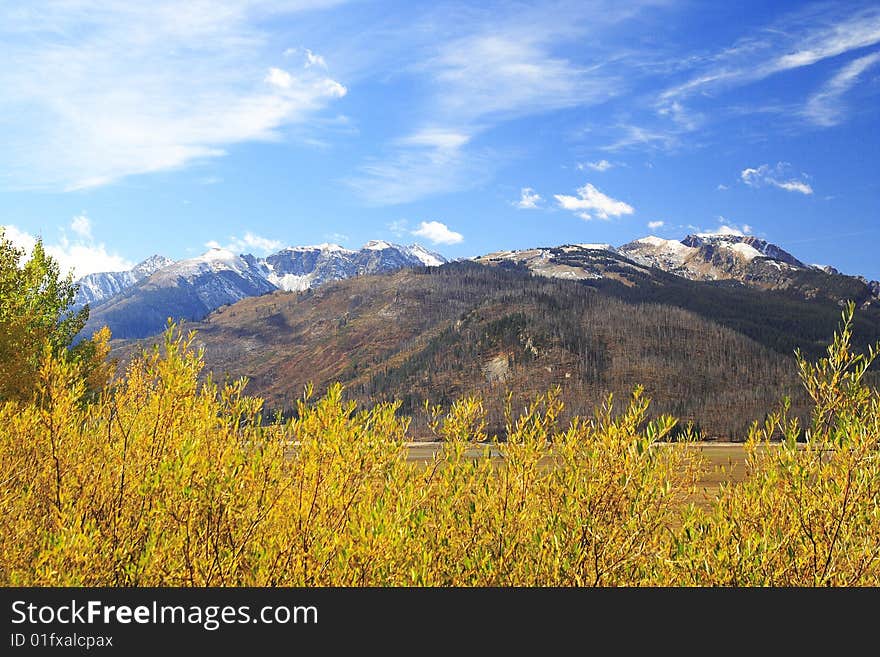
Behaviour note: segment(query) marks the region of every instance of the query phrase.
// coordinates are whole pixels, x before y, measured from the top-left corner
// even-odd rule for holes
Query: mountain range
[[[77,280],[78,287],[74,303],[75,310],[87,305],[95,306],[120,293],[125,289],[147,278],[160,269],[173,264],[174,260],[158,255],[153,255],[129,270],[114,272],[106,272],[89,274]]]
[[[306,383],[313,383],[319,393],[334,381],[342,381],[350,397],[365,404],[384,399],[401,401],[401,411],[412,416],[415,436],[429,437],[421,402],[448,404],[466,394],[482,396],[492,431],[503,434],[508,392],[517,409],[553,384],[561,387],[567,415],[588,414],[610,394],[624,399],[636,385],[644,385],[655,409],[694,422],[705,438],[742,438],[750,425],[784,396],[792,398],[793,412],[807,417],[809,402],[799,385],[792,355],[796,348],[811,358],[821,355],[838,324],[843,299],[856,299],[855,336],[857,349],[880,339],[880,304],[867,281],[806,264],[774,245],[749,237],[693,235],[680,242],[649,237],[621,246],[583,244],[500,252],[440,266],[403,266],[389,253],[364,254],[386,265],[381,275],[342,276],[342,270],[325,269],[328,277],[286,278],[290,291],[281,290],[282,276],[302,277],[318,270],[313,252],[291,249],[273,267],[275,290],[248,295],[189,324],[204,350],[207,369],[219,377],[248,377],[248,392],[266,399],[266,412],[291,412]],[[265,271],[255,257],[220,255],[222,270]],[[159,338],[114,341],[114,356],[123,361]],[[175,272],[173,266],[141,282],[130,303],[144,305],[146,289]],[[125,313],[125,305],[111,299],[110,307]],[[164,289],[173,296],[180,293],[179,285]],[[291,264],[301,257],[303,271]]]
[[[805,264],[780,247],[753,236],[741,235],[693,234],[680,241],[649,236],[628,243],[616,248],[607,244],[577,244],[513,251],[496,252],[474,259],[482,264],[507,266],[518,263],[538,275],[579,280],[600,279],[615,280],[631,284],[646,277],[656,279],[659,271],[692,281],[738,284],[763,290],[786,290],[806,299],[823,298],[836,301],[853,300],[860,306],[877,303],[880,298],[880,283],[842,274],[832,267]]]
[[[290,247],[261,259],[249,254],[237,254],[225,249],[213,248],[200,256],[175,262],[161,256],[152,256],[129,271],[94,274],[80,279],[75,306],[90,305],[90,317],[81,335],[88,335],[106,324],[115,338],[129,339],[149,336],[161,332],[170,316],[176,320],[200,320],[215,309],[248,297],[263,295],[277,290],[294,291],[304,290],[335,280],[390,271],[403,267],[442,265],[447,260],[419,245],[403,246],[382,241],[370,241],[359,250],[350,250],[334,244]]]
[[[199,321],[218,307],[278,290],[298,291],[354,276],[382,273],[413,266],[438,266],[447,262],[444,257],[417,244],[405,246],[374,240],[353,251],[334,244],[289,247],[263,258],[215,248],[198,257],[175,262],[156,254],[128,271],[91,274],[79,280],[76,308],[90,304],[91,315],[83,336],[107,324],[115,338],[127,339],[146,337],[162,331],[169,317]],[[693,281],[739,284],[764,290],[786,290],[805,299],[823,298],[835,301],[853,300],[861,306],[879,302],[880,282],[844,275],[832,267],[806,264],[779,246],[749,235],[692,234],[680,241],[648,236],[617,247],[606,244],[577,244],[490,253],[472,259],[479,264],[500,266],[519,265],[538,275],[577,280],[601,279],[632,284],[637,280],[650,279],[660,285],[660,272]]]

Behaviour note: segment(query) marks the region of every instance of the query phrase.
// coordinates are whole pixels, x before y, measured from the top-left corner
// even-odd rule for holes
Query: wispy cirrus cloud
[[[651,110],[617,126],[615,138],[603,147],[610,152],[629,149],[674,151],[694,144],[693,134],[708,134],[723,122],[757,114],[779,117],[780,128],[790,132],[802,129],[808,125],[826,127],[840,123],[847,115],[841,97],[863,79],[865,71],[876,64],[876,52],[865,55],[864,50],[880,46],[880,9],[868,2],[848,3],[813,3],[786,13],[767,25],[755,28],[731,44],[713,51],[693,54],[666,65],[667,75],[657,78],[663,85],[647,103]],[[765,97],[758,103],[733,99],[733,91],[779,76],[795,76],[799,70],[836,59],[846,62],[821,88],[807,97]],[[790,120],[793,116],[805,119],[805,124]],[[793,84],[790,89],[802,88]]]
[[[763,164],[755,168],[747,168],[741,171],[740,177],[743,183],[752,187],[772,186],[786,191],[809,195],[813,195],[813,189],[807,182],[801,179],[791,177],[789,172],[791,168],[788,163],[780,162],[773,167],[767,164]]]
[[[131,175],[174,169],[205,159],[222,156],[230,145],[248,141],[277,139],[284,127],[301,123],[346,93],[345,87],[325,73],[314,56],[302,63],[284,62],[259,24],[268,15],[293,13],[332,2],[199,0],[183,3],[161,0],[147,4],[117,0],[39,1],[0,7],[0,86],[8,92],[0,96],[0,121],[10,126],[0,158],[0,187],[76,190],[100,186]]]
[[[756,35],[746,37],[738,43],[704,59],[701,70],[682,83],[667,88],[660,96],[660,107],[669,107],[674,103],[696,94],[721,90],[762,80],[770,76],[815,64],[824,60],[880,43],[880,11],[875,7],[852,11],[841,17],[840,8],[828,4],[829,11],[804,12],[789,14]]]
[[[488,180],[495,165],[489,153],[483,151],[465,152],[463,146],[470,139],[462,139],[460,143],[450,136],[457,133],[449,132],[433,140],[418,138],[419,133],[395,142],[395,149],[385,157],[371,157],[359,167],[358,174],[345,181],[366,204],[379,206],[401,204],[453,190],[465,190],[481,185]]]
[[[511,118],[594,102],[608,97],[614,91],[606,75],[552,54],[553,31],[543,34],[522,32],[518,26],[506,32],[481,33],[451,42],[443,47],[440,54],[425,64],[425,69],[440,92],[437,96],[440,113],[466,125],[474,125],[489,117]]]
[[[603,6],[585,8],[576,4],[567,6],[571,20],[566,23],[548,19],[546,12],[522,10],[498,16],[497,8],[474,24],[469,33],[459,37],[461,25],[445,40],[432,38],[432,54],[405,67],[404,71],[428,86],[426,101],[416,109],[420,118],[411,132],[395,140],[385,156],[371,159],[347,183],[369,202],[382,204],[403,203],[434,194],[467,189],[490,178],[501,154],[495,152],[490,156],[474,141],[499,124],[519,118],[604,102],[618,93],[623,80],[598,64],[584,65],[558,53],[567,44],[639,10],[638,3],[625,11],[616,10],[613,3],[608,3],[603,15]]]
[[[665,127],[651,128],[635,125],[622,125],[616,127],[619,135],[614,141],[601,147],[602,150],[610,152],[624,151],[635,148],[643,150],[663,150],[667,151],[676,149],[681,143],[681,129]]]
[[[814,124],[825,127],[836,125],[843,120],[845,113],[842,98],[849,90],[857,84],[864,73],[880,62],[880,52],[876,52],[851,61],[844,66],[818,91],[809,98],[803,111],[803,115]]]

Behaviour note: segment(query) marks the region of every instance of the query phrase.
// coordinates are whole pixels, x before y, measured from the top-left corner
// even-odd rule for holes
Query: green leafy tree
[[[73,341],[88,319],[88,306],[77,311],[72,309],[77,287],[73,282],[72,273],[62,278],[58,264],[46,251],[41,240],[37,241],[29,259],[23,262],[26,253],[6,238],[4,229],[0,226],[0,400],[28,400],[35,391],[40,365],[46,349],[56,356],[64,355],[80,366],[81,374],[91,383],[88,387],[93,389],[103,377],[102,363],[107,352],[108,331],[101,331],[91,340],[84,340],[74,346]]]

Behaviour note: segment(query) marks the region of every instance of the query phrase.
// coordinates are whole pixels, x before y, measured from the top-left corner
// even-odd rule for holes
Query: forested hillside
[[[356,278],[300,293],[279,293],[245,300],[215,312],[204,323],[192,324],[205,351],[207,366],[219,376],[249,377],[248,392],[266,397],[268,409],[288,411],[310,381],[321,391],[336,380],[344,383],[348,396],[361,402],[400,399],[402,413],[414,415],[413,433],[425,438],[423,402],[447,404],[464,394],[477,393],[485,399],[491,431],[502,433],[507,392],[516,410],[552,385],[561,386],[568,415],[589,413],[609,392],[623,398],[639,383],[654,401],[652,410],[694,422],[706,439],[743,437],[751,421],[762,418],[780,396],[791,395],[795,412],[803,414],[807,400],[797,383],[792,350],[798,346],[811,356],[832,336],[840,310],[834,303],[805,302],[785,295],[735,286],[691,282],[660,272],[662,284],[626,285],[607,280],[569,281],[532,276],[518,267],[487,267],[470,263],[454,263],[443,267],[402,271],[389,275]],[[860,313],[856,331],[862,341],[878,338],[878,322]],[[143,343],[116,346],[123,359]]]

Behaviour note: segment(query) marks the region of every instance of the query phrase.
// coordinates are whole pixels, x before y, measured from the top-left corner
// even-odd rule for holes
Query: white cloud
[[[793,181],[772,182],[775,186],[787,191],[797,192],[805,195],[809,195],[813,194],[813,189],[809,184],[799,181],[791,180]]]
[[[795,192],[807,195],[813,194],[813,189],[809,184],[803,181],[791,178],[787,180],[789,165],[781,161],[774,167],[770,167],[767,163],[754,168],[747,168],[741,171],[741,179],[746,185],[754,187],[773,186],[786,191]]]
[[[280,89],[290,89],[293,84],[293,77],[285,70],[275,67],[270,67],[269,72],[264,79],[267,83]]]
[[[72,272],[75,279],[93,273],[101,272],[124,271],[132,268],[135,264],[117,253],[110,253],[104,243],[96,243],[91,236],[90,227],[87,235],[80,234],[76,228],[82,229],[85,214],[72,218],[71,227],[80,237],[72,242],[63,231],[57,243],[44,243],[45,250],[59,265],[62,275]],[[36,237],[11,225],[6,225],[6,236],[18,247],[24,250],[28,259],[36,242]]]
[[[79,237],[88,240],[92,239],[91,221],[85,212],[83,212],[72,219],[70,227]]]
[[[46,249],[49,254],[58,261],[63,271],[72,271],[76,279],[91,273],[128,270],[133,267],[134,263],[118,254],[109,252],[104,243],[71,243],[64,239],[57,245],[48,245]]]
[[[719,183],[716,188],[717,191],[724,191],[729,189],[729,186],[725,184]]]
[[[512,204],[519,209],[538,209],[538,204],[543,198],[531,188],[526,187],[521,189],[521,198]]]
[[[336,232],[332,233],[326,234],[325,233],[324,238],[328,240],[332,243],[341,244],[346,243],[350,238],[348,235]]]
[[[472,139],[469,135],[449,129],[427,128],[418,131],[397,141],[398,143],[407,146],[422,146],[436,149],[454,151],[464,146]]]
[[[736,236],[743,237],[752,233],[752,227],[746,223],[740,227],[730,223],[723,216],[719,216],[720,225],[717,229],[708,231],[698,232],[697,235],[701,237],[724,236]]]
[[[306,61],[305,66],[308,68],[315,66],[326,69],[327,65],[325,59],[321,55],[314,53],[309,49],[305,50]]]
[[[656,220],[658,221],[650,221],[647,223],[647,227],[651,230],[655,230],[659,228],[662,228],[665,224],[665,222],[661,220]]]
[[[763,167],[767,167],[769,165],[762,165],[758,168],[747,168],[741,171],[741,180],[751,186],[757,186],[761,180],[762,176],[759,169]]]
[[[36,238],[28,233],[19,229],[14,225],[3,225],[4,233],[4,237],[13,243],[16,248],[23,250],[25,254],[29,255],[36,243]]]
[[[228,146],[242,142],[278,139],[283,128],[303,122],[346,93],[345,88],[314,66],[291,72],[273,66],[271,41],[265,27],[268,18],[329,2],[292,3],[280,0],[241,3],[230,0],[126,2],[122,0],[59,2],[36,0],[23,5],[0,4],[0,122],[6,126],[0,161],[0,182],[9,189],[82,189],[104,185],[127,176],[178,168],[200,160],[222,156]]]
[[[733,226],[725,225],[721,225],[715,232],[715,234],[720,235],[743,236],[745,235],[745,232],[740,229]]]
[[[852,61],[843,67],[816,93],[810,97],[803,112],[804,116],[814,124],[825,127],[836,125],[842,121],[844,113],[844,108],[842,102],[842,96],[852,88],[859,80],[863,73],[880,62],[880,52],[875,52]]]
[[[213,239],[204,245],[209,248],[222,248],[237,253],[246,253],[256,251],[266,254],[280,250],[285,245],[281,241],[263,237],[247,231],[242,238],[234,236],[230,237],[228,243],[223,245]]]
[[[606,195],[588,182],[585,186],[577,189],[578,196],[554,195],[560,207],[578,213],[578,216],[585,220],[590,220],[594,216],[600,219],[609,219],[613,216],[617,217],[634,213],[634,208],[625,202],[614,199]]]
[[[577,165],[578,170],[583,170],[588,168],[598,172],[603,172],[608,170],[614,167],[615,165],[607,160],[601,158],[601,160],[594,162],[581,163]]]
[[[396,237],[400,238],[409,233],[408,224],[407,220],[403,219],[400,219],[389,222],[386,226],[389,231]]]
[[[450,245],[457,244],[463,241],[463,235],[449,229],[445,224],[435,221],[421,222],[419,228],[411,232],[413,235],[425,238],[433,244],[439,244]]]

